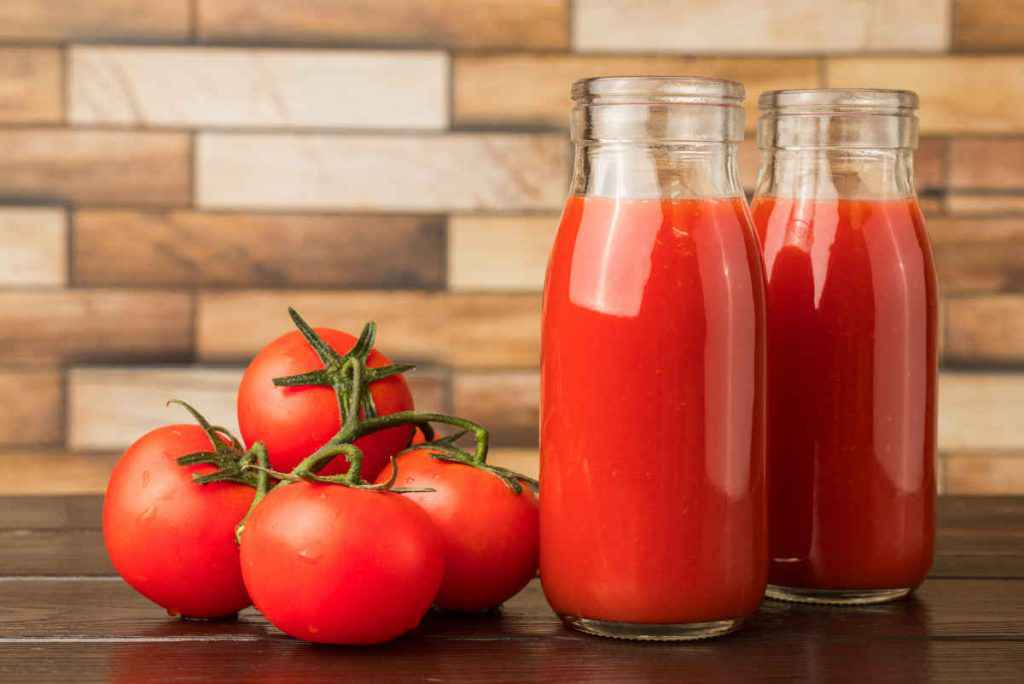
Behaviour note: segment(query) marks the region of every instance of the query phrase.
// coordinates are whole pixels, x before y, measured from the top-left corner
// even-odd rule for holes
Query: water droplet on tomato
[[[149,506],[139,517],[140,520],[146,520],[150,519],[154,517],[156,513],[156,506]]]
[[[307,548],[303,548],[298,553],[299,557],[307,561],[312,562],[319,560],[322,554],[321,552],[313,549]]]
[[[318,628],[312,625],[308,625],[308,629],[311,634],[315,634],[319,632]]]
[[[147,487],[150,481],[151,477],[149,471],[144,471],[141,477],[141,484],[142,488]]]

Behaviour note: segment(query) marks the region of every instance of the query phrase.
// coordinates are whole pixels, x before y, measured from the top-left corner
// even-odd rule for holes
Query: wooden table
[[[830,609],[765,602],[743,631],[722,639],[684,644],[640,644],[587,637],[563,629],[548,608],[536,582],[506,605],[501,615],[464,618],[431,614],[416,633],[386,646],[358,649],[307,645],[283,636],[250,608],[233,624],[184,623],[167,617],[115,577],[103,551],[99,497],[33,498],[0,498],[0,682],[182,682],[471,681],[619,682],[644,681],[744,682],[792,679],[869,682],[889,681],[1024,682],[1024,499],[942,499],[938,553],[932,575],[912,601],[868,608]]]

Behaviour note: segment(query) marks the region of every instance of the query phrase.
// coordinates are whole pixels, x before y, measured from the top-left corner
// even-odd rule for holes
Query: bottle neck
[[[762,150],[762,159],[755,196],[832,200],[841,199],[874,200],[906,199],[915,197],[913,177],[913,150],[909,148],[855,148],[833,147],[785,148],[770,147]]]
[[[642,199],[668,199],[723,198],[742,196],[737,163],[737,145],[732,142],[705,142],[582,140],[576,142],[571,192],[576,195]]]

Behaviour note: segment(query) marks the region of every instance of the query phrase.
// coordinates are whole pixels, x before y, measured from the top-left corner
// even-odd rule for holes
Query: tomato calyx
[[[366,323],[353,348],[343,355],[339,353],[325,341],[301,316],[294,308],[289,307],[288,312],[294,324],[324,365],[323,368],[290,376],[273,378],[274,386],[283,387],[324,386],[333,388],[337,397],[339,412],[343,421],[351,413],[360,412],[366,417],[376,417],[378,413],[371,393],[367,391],[361,392],[357,403],[351,404],[352,380],[346,368],[350,359],[358,359],[363,365],[362,377],[366,384],[415,369],[413,364],[394,364],[372,368],[367,365],[367,359],[374,345],[376,334],[376,325],[373,321]]]
[[[211,443],[212,450],[189,453],[176,459],[178,466],[202,464],[214,465],[217,469],[209,474],[193,473],[193,480],[198,484],[204,485],[216,482],[231,482],[257,488],[259,484],[260,475],[248,470],[246,466],[259,460],[261,455],[266,459],[266,451],[262,443],[256,443],[246,451],[240,441],[227,429],[218,425],[213,425],[196,409],[182,400],[174,399],[166,403],[180,405],[189,412],[209,438]]]

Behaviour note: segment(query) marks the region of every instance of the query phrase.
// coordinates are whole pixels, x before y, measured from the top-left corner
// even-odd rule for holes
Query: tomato
[[[211,450],[211,440],[198,425],[169,425],[152,430],[130,446],[114,467],[104,499],[103,526],[105,544],[112,563],[124,580],[141,594],[172,613],[195,618],[212,618],[232,615],[251,604],[243,583],[234,528],[247,512],[255,493],[251,487],[226,481],[201,486],[192,481],[192,473],[213,473],[213,465],[178,466],[176,459],[187,454]]]
[[[273,384],[273,378],[289,376],[323,368],[323,363],[299,331],[293,331],[282,336],[265,346],[254,358],[244,373],[237,398],[238,419],[242,437],[248,447],[258,441],[265,443],[272,467],[277,470],[289,471],[329,440],[340,428],[340,417],[334,389],[324,386],[278,387]],[[409,445],[414,429],[412,425],[402,425],[364,436],[354,443],[364,452],[363,473],[368,479],[376,475],[391,456]],[[405,380],[399,374],[372,382],[370,390],[379,416],[413,409],[413,399]],[[316,328],[319,336],[340,354],[352,349],[357,339],[344,332],[327,328]],[[368,368],[390,365],[392,361],[373,349],[367,359]],[[327,475],[343,472],[348,468],[345,459],[339,458],[331,462],[321,473]]]
[[[435,604],[440,608],[457,611],[476,612],[494,608],[520,591],[536,574],[538,562],[539,515],[537,498],[527,486],[518,495],[495,474],[469,465],[441,461],[433,458],[429,448],[420,448],[396,456],[398,471],[395,487],[432,488],[433,492],[420,492],[405,494],[426,511],[440,531],[444,541],[445,577]],[[384,482],[392,475],[390,464],[378,477],[378,482]]]
[[[244,578],[255,606],[278,628],[293,637],[314,642],[342,644],[373,644],[392,640],[418,625],[436,595],[444,570],[441,538],[428,517],[416,504],[397,493],[302,481],[274,488],[254,510],[241,537],[241,561]]]

